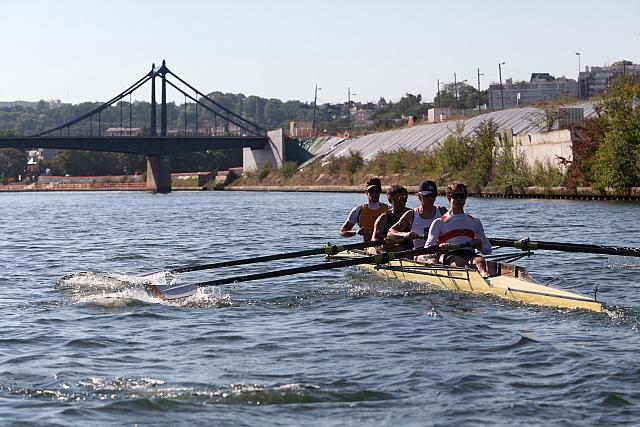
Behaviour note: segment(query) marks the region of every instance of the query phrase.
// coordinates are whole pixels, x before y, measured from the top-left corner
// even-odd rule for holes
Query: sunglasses
[[[463,199],[467,198],[467,194],[465,193],[452,193],[454,194],[450,194],[450,198],[453,199]]]
[[[379,190],[369,190],[366,192],[373,194],[379,194],[382,192]]]
[[[396,194],[394,195],[390,195],[389,198],[400,199],[406,199],[409,197],[405,194]]]

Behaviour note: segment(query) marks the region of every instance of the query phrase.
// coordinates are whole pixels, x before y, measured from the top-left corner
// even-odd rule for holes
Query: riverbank
[[[518,187],[503,191],[496,187],[483,187],[480,192],[472,193],[473,197],[498,198],[533,198],[556,199],[587,200],[607,200],[640,201],[640,187],[632,187],[627,194],[611,189],[600,192],[589,187],[579,187],[575,190],[562,187]],[[339,185],[323,186],[232,186],[224,188],[225,191],[248,191],[271,192],[338,192],[347,193],[364,191],[362,186],[343,186]],[[406,186],[410,193],[416,193],[418,186]]]
[[[532,187],[517,187],[504,191],[496,187],[483,187],[480,192],[471,193],[473,197],[494,198],[512,198],[586,200],[599,200],[640,201],[640,187],[632,187],[627,194],[614,190],[597,191],[589,187],[579,187],[574,190],[562,187]],[[247,186],[238,185],[223,187],[191,186],[173,187],[171,191],[242,191],[265,192],[306,192],[329,193],[358,193],[364,191],[361,185],[352,186],[344,185],[314,185],[310,186],[298,185],[257,185]],[[34,183],[25,185],[21,184],[0,185],[0,192],[40,192],[63,191],[147,191],[145,183],[93,183],[71,184],[44,184]],[[417,186],[406,186],[410,193],[417,193]]]
[[[0,185],[0,193],[5,192],[40,192],[63,191],[147,191],[146,183],[134,182],[136,183],[46,183],[18,184]],[[174,186],[171,191],[200,191],[207,190],[207,187],[201,186]]]

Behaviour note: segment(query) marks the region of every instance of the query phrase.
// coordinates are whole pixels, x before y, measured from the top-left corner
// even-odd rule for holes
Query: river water
[[[606,313],[551,309],[515,304],[488,297],[454,293],[382,278],[375,274],[352,268],[237,284],[206,290],[185,301],[167,304],[147,294],[134,275],[172,266],[223,260],[323,246],[327,242],[356,242],[336,237],[351,207],[364,201],[363,194],[188,192],[159,195],[140,193],[74,193],[0,194],[0,325],[0,425],[447,425],[637,425],[640,414],[640,259],[539,251],[532,259],[520,261],[542,282],[585,293],[597,285],[609,307]],[[488,236],[614,245],[640,246],[640,204],[607,202],[483,199],[468,200],[468,210],[482,219]],[[232,269],[230,273],[260,272],[319,261],[321,257]],[[225,276],[220,270],[185,274],[178,281],[202,281]]]

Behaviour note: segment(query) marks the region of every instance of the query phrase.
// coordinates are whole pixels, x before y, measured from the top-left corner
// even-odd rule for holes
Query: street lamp
[[[316,83],[315,88],[314,101],[313,108],[313,112],[312,131],[312,137],[315,136],[316,116],[317,95],[318,90],[322,90],[321,89],[320,87],[319,89]]]
[[[457,79],[456,73],[454,71],[454,90],[455,102],[456,114],[460,113],[459,112],[458,104],[458,100]],[[466,79],[459,83],[464,83],[468,81]]]
[[[351,123],[350,113],[351,105],[351,96],[355,96],[358,94],[354,93],[351,93],[350,88],[349,86],[348,89],[348,96],[347,115],[347,121],[348,119],[347,127],[347,131],[351,130],[350,129]]]
[[[582,99],[582,91],[580,83],[581,62],[581,53],[579,52],[575,52],[575,54],[578,58],[578,66],[579,64],[578,71],[578,77],[577,77],[579,88],[579,99]]]
[[[480,76],[483,75],[484,75],[484,73],[480,74],[480,70],[478,67],[477,71],[478,79],[478,114],[482,113],[481,112],[481,103],[480,84]]]
[[[499,75],[500,83],[501,101],[501,109],[505,109],[504,108],[503,87],[501,73],[501,65],[504,65],[505,63],[506,62],[501,62],[498,64],[499,68]]]

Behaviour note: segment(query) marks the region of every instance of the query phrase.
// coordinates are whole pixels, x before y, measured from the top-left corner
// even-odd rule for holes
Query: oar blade
[[[168,301],[185,298],[192,296],[196,293],[198,286],[194,284],[187,284],[178,286],[169,284],[163,285],[149,284],[145,287],[149,294],[162,300]]]

